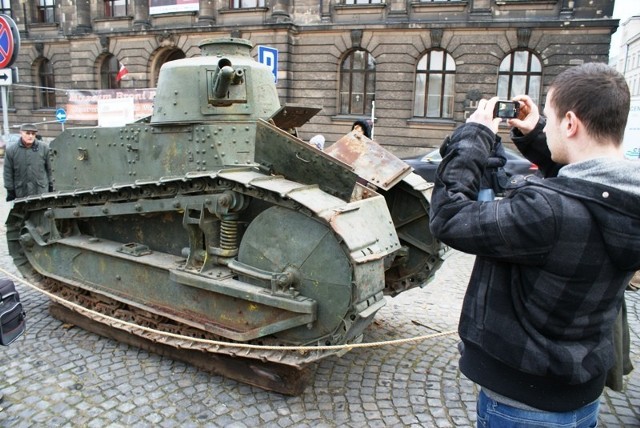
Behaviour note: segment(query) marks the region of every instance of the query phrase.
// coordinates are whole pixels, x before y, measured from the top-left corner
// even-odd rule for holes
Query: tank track
[[[287,180],[280,176],[268,176],[251,167],[227,169],[220,172],[193,173],[182,177],[161,178],[157,181],[142,181],[86,190],[49,193],[16,200],[7,220],[7,240],[14,262],[24,276],[42,288],[63,299],[111,317],[153,329],[186,336],[225,342],[229,340],[125,304],[98,293],[88,291],[52,278],[45,277],[35,271],[24,254],[19,240],[24,220],[28,213],[58,208],[77,210],[89,209],[100,210],[107,216],[109,204],[147,200],[175,198],[173,208],[180,208],[180,197],[199,196],[227,191],[234,191],[253,198],[301,212],[309,216],[318,216],[334,207],[324,205],[316,212],[297,201],[290,194],[302,188],[316,190],[320,194],[325,195],[323,201],[333,201],[336,207],[344,205],[344,201],[326,195],[317,185],[305,185]],[[301,367],[339,352],[334,350],[312,351],[285,351],[227,347],[179,339],[131,327],[125,327],[129,333],[172,347],[245,358],[297,367]],[[419,282],[403,278],[396,281],[397,289],[391,289],[394,296],[398,289],[407,289],[407,283],[417,287]],[[260,339],[246,343],[269,346],[283,346],[288,344],[266,339]],[[434,272],[440,263],[435,261],[428,275],[422,272],[415,276],[421,281]],[[329,344],[324,342],[304,344],[308,346]],[[352,342],[361,342],[361,335]],[[105,320],[93,319],[103,324]]]

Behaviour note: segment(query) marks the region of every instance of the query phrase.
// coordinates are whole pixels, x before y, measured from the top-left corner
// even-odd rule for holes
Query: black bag
[[[11,280],[4,278],[0,280],[0,345],[7,346],[17,339],[25,331],[26,323],[25,318],[26,314],[21,304],[19,295],[14,284]]]

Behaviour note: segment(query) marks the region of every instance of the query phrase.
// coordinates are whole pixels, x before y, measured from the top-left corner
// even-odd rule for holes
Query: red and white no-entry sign
[[[6,15],[0,13],[0,69],[6,68],[11,66],[17,57],[20,43],[18,28],[13,19]]]

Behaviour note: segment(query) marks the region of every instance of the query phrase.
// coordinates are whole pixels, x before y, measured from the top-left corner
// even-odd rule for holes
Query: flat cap
[[[24,124],[20,127],[20,131],[31,131],[36,132],[38,131],[37,127],[33,124]]]

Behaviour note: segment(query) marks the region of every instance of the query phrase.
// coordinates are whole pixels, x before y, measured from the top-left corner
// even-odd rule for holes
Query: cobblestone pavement
[[[28,328],[24,336],[10,346],[0,348],[0,389],[4,394],[0,416],[1,427],[338,427],[471,427],[475,425],[476,387],[457,370],[457,335],[453,334],[438,338],[398,345],[354,350],[341,357],[331,357],[317,363],[313,380],[301,396],[291,397],[269,392],[202,371],[186,364],[140,350],[62,323],[48,315],[48,299],[30,288],[18,285],[28,315]],[[412,290],[389,300],[365,334],[366,343],[456,330],[461,300],[473,261],[471,256],[454,251],[432,282],[423,289]],[[640,371],[635,371],[626,380],[625,393],[606,391],[602,398],[600,427],[640,427]],[[639,345],[640,293],[628,293],[629,322],[632,328],[632,360],[640,368]],[[0,228],[0,267],[12,273],[17,272],[7,253],[4,224]],[[6,218],[8,204],[0,201],[0,217]]]

